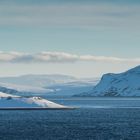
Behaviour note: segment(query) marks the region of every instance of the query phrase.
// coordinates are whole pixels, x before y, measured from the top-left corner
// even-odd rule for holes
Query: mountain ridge
[[[101,79],[99,83],[94,87],[92,91],[85,93],[81,93],[79,96],[111,96],[129,96],[140,96],[140,65],[136,67],[126,71],[118,74],[110,73],[104,74]]]

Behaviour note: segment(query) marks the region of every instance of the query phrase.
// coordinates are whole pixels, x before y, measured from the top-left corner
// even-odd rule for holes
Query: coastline
[[[77,108],[72,107],[58,108],[43,108],[37,107],[28,108],[24,107],[24,108],[19,107],[21,108],[15,107],[10,107],[12,108],[8,107],[4,107],[6,108],[0,108],[0,110],[72,110]]]

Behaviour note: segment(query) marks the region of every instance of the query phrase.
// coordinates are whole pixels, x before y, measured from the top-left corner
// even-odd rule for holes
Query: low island
[[[46,99],[44,99],[40,97],[28,97],[18,96],[14,95],[1,92],[0,93],[0,110],[64,110],[75,109],[72,107],[70,107],[58,104],[53,102]]]

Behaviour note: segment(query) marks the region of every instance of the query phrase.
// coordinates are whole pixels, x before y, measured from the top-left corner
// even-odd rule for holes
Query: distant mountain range
[[[8,93],[9,94],[13,94],[25,96],[39,95],[48,93],[52,93],[53,91],[54,90],[40,87],[36,87],[30,86],[20,85],[5,83],[0,83],[0,92]]]
[[[99,82],[99,78],[94,78],[90,79],[81,79],[71,82],[60,84],[53,85],[48,88],[54,90],[54,92],[52,92],[56,94],[49,94],[51,96],[60,96],[58,97],[63,96],[71,96],[82,93],[82,92],[86,92],[93,89],[93,86],[97,84]]]
[[[64,75],[55,74],[53,75],[25,75],[14,77],[0,77],[0,82],[3,83],[7,83],[16,85],[29,86],[36,87],[34,86],[38,87],[42,87],[51,86],[55,84],[59,84],[75,81],[76,79],[75,77]]]
[[[71,76],[63,75],[27,75],[16,77],[1,77],[0,80],[0,92],[17,95],[24,96],[34,96],[38,95],[45,96],[74,96],[72,95],[83,97],[98,96],[102,96],[102,97],[106,96],[111,97],[121,96],[123,97],[140,96],[140,66],[138,66],[134,68],[122,73],[118,74],[109,73],[102,76],[101,80],[99,82],[99,78],[94,78],[84,79],[76,78]]]
[[[98,78],[84,79],[76,78],[71,76],[55,74],[56,75],[26,75],[15,77],[0,77],[0,92],[4,92],[4,93],[20,95],[25,96],[34,96],[38,95],[45,96],[67,96],[71,96],[75,94],[78,94],[82,92],[85,92],[92,89],[93,85],[97,84],[98,80]]]
[[[104,75],[103,76],[100,81],[92,90],[88,92],[82,93],[79,95],[77,96],[114,96],[112,97],[121,96],[125,96],[123,97],[132,96],[140,96],[140,66],[138,66],[134,68],[122,73],[118,74],[109,73]]]

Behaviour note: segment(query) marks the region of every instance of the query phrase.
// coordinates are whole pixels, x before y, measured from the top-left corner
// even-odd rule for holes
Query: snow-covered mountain
[[[19,96],[8,94],[1,92],[0,93],[0,109],[9,108],[9,109],[12,108],[20,108],[18,109],[23,108],[55,108],[55,109],[59,108],[57,109],[61,108],[61,109],[65,108],[69,108],[69,107],[58,104],[47,100],[40,97],[25,97]]]
[[[51,86],[55,84],[61,84],[74,81],[76,80],[76,78],[71,76],[63,75],[55,74],[53,75],[26,75],[14,77],[0,77],[0,82],[3,83],[7,83],[17,85],[27,86],[38,87],[44,87]]]
[[[82,93],[82,92],[86,92],[87,91],[92,90],[93,86],[97,84],[99,82],[99,78],[93,78],[91,79],[82,79],[72,82],[65,83],[61,84],[59,84],[52,86],[51,86],[47,88],[52,89],[54,94],[47,94],[47,96],[71,96]]]
[[[26,75],[15,77],[0,77],[0,92],[8,93],[11,94],[31,96],[31,95],[34,96],[42,94],[53,93],[54,91],[54,90],[46,87],[51,86],[57,84],[62,84],[68,82],[75,81],[76,79],[76,78],[71,76],[61,75],[56,74],[54,75]]]
[[[8,93],[10,94],[14,94],[22,96],[22,95],[27,96],[38,96],[36,95],[43,96],[61,96],[71,96],[75,94],[79,94],[79,93],[87,91],[92,89],[93,85],[95,85],[98,81],[100,79],[96,78],[84,79],[76,78],[71,76],[61,75],[23,75],[25,76],[13,77],[4,77],[0,78],[0,92]]]
[[[9,94],[24,95],[25,97],[25,95],[27,96],[36,95],[40,94],[38,95],[42,94],[51,93],[55,90],[39,87],[28,86],[22,85],[18,85],[6,83],[0,83],[0,92],[8,93]]]
[[[79,95],[82,96],[140,96],[140,66],[138,66],[125,72],[119,74],[115,74],[111,73],[103,75],[100,82],[89,92],[87,93],[83,93]]]

